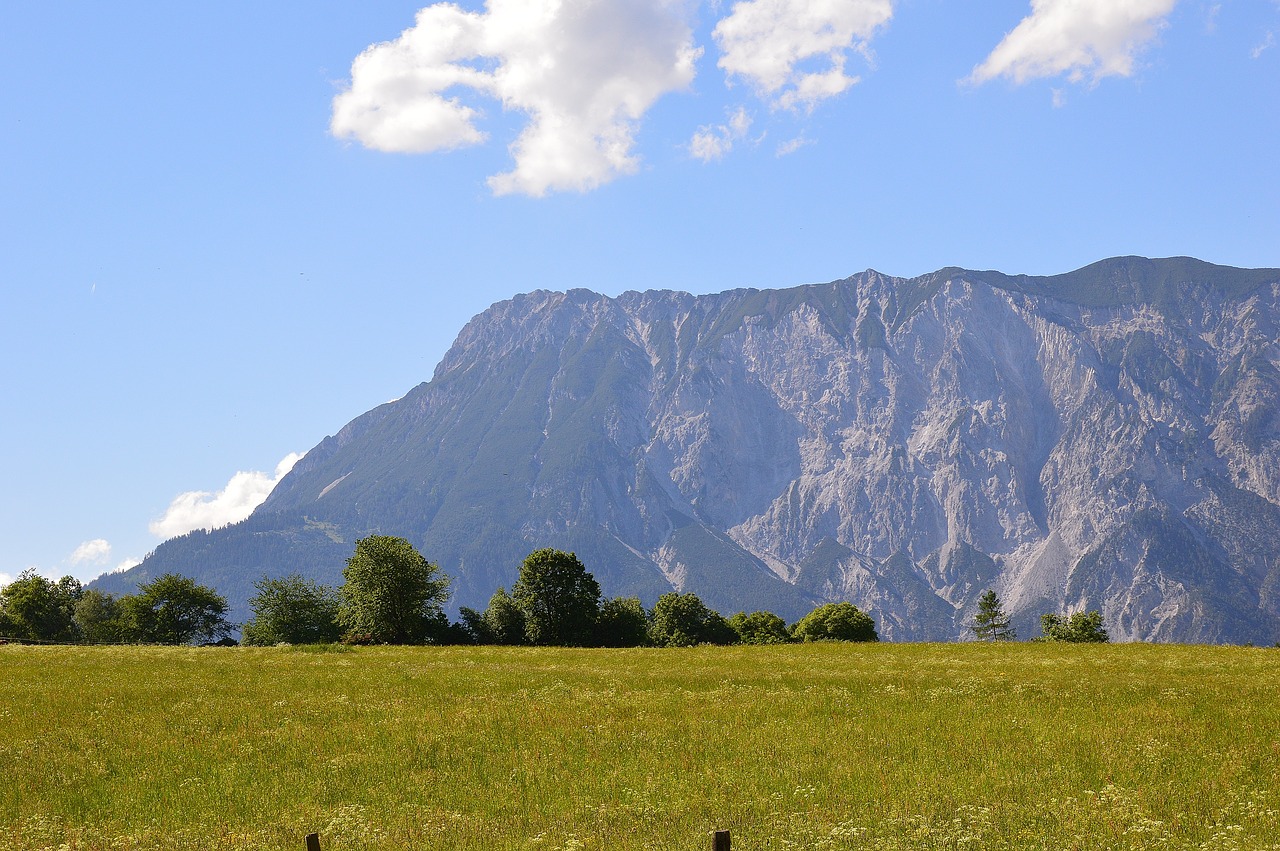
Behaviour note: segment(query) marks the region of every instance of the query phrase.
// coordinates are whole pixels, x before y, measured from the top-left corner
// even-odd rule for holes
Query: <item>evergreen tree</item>
[[[1016,640],[1016,632],[1011,625],[1009,617],[1003,610],[1001,601],[994,590],[988,590],[979,599],[977,612],[971,629],[980,640],[995,641]]]

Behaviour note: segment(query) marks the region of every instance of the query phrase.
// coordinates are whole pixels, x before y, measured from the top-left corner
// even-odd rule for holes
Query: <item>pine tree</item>
[[[978,609],[971,629],[980,640],[997,641],[1016,639],[1016,632],[1010,623],[1010,618],[1003,610],[1001,601],[994,590],[988,590],[979,598]]]

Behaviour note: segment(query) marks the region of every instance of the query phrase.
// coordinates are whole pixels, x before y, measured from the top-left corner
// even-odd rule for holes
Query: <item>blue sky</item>
[[[949,265],[1051,275],[1115,254],[1190,255],[1233,266],[1280,266],[1280,3],[1273,0],[848,0],[493,0],[448,6],[386,0],[202,4],[65,1],[5,4],[0,24],[0,365],[6,412],[0,420],[0,583],[29,567],[85,579],[140,559],[170,533],[238,518],[261,498],[287,463],[362,412],[426,380],[465,321],[494,302],[531,289],[678,289],[700,292],[834,280],[868,268],[908,277]]]

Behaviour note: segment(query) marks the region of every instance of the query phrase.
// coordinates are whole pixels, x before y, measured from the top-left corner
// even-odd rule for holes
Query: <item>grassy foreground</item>
[[[214,649],[0,647],[0,849],[302,849],[304,834],[319,830],[324,849],[709,849],[714,828],[731,829],[734,849],[1280,848],[1280,650],[1152,646],[828,645],[673,650],[551,650],[506,648]]]

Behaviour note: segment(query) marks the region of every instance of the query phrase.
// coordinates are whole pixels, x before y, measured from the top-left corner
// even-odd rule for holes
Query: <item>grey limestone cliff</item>
[[[498,584],[511,584],[522,555],[542,545],[576,550],[610,594],[636,594],[649,601],[667,589],[693,590],[722,612],[768,608],[794,620],[818,601],[847,599],[872,612],[885,639],[963,639],[982,591],[997,589],[1023,637],[1033,636],[1041,612],[1099,608],[1117,640],[1273,642],[1280,638],[1280,270],[1238,270],[1187,259],[1118,258],[1050,279],[950,269],[913,280],[866,272],[842,281],[783,290],[738,290],[707,296],[655,291],[607,297],[583,290],[529,293],[495,305],[466,326],[428,384],[359,418],[307,454],[239,533],[234,528],[199,538],[216,555],[220,534],[240,548],[275,540],[275,552],[306,551],[320,577],[334,577],[355,538],[372,531],[406,535],[456,578],[454,603],[481,607]],[[241,561],[277,573],[299,568],[252,556]]]

